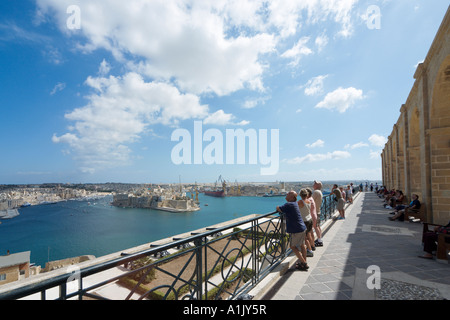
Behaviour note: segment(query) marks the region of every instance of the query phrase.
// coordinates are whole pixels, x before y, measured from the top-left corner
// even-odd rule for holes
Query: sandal
[[[300,262],[302,263],[296,263],[295,268],[298,270],[303,271],[307,271],[309,269],[309,265],[308,267],[307,263]]]

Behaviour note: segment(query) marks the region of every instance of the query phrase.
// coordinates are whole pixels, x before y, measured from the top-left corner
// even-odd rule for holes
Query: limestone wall
[[[389,188],[395,188],[403,191],[410,197],[412,193],[417,193],[422,203],[426,205],[427,220],[435,223],[446,224],[450,219],[450,9],[448,9],[425,60],[418,67],[414,75],[415,82],[405,103],[400,110],[401,114],[389,137],[382,154],[383,182]]]

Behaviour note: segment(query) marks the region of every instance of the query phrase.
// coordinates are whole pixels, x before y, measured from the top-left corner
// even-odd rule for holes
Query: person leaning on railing
[[[317,238],[314,242],[315,246],[323,246],[322,235],[322,231],[320,226],[321,212],[321,208],[323,199],[322,188],[323,186],[321,181],[316,181],[315,179],[313,187],[314,190],[312,194],[312,199],[313,199],[315,203],[316,217],[315,225],[313,225],[313,227],[316,233]]]
[[[286,232],[290,234],[290,247],[297,257],[300,262],[296,264],[296,268],[303,271],[307,271],[309,267],[306,262],[306,249],[305,245],[306,227],[303,221],[297,201],[297,193],[294,191],[290,191],[286,196],[286,201],[287,201],[284,205],[276,207],[276,211],[285,214],[286,218]]]
[[[335,195],[337,203],[337,205],[336,207],[339,212],[340,216],[336,219],[338,220],[342,220],[345,219],[345,200],[343,196],[342,191],[338,188],[337,184],[334,184],[333,189],[332,187],[331,193]]]

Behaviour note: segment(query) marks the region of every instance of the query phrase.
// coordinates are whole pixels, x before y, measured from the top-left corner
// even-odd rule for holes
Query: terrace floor
[[[384,208],[382,199],[372,192],[363,192],[358,195],[353,204],[346,207],[346,219],[330,222],[323,237],[324,247],[317,247],[313,257],[307,259],[310,268],[307,272],[296,270],[293,265],[297,259],[293,256],[289,258],[287,271],[264,287],[256,288],[253,292],[257,300],[425,300],[437,300],[450,299],[450,264],[443,260],[428,260],[417,257],[424,254],[421,242],[423,225],[419,223],[392,221],[388,220],[390,210]]]

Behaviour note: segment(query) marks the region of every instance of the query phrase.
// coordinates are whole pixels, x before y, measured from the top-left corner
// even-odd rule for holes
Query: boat
[[[150,208],[153,209],[163,211],[172,212],[181,213],[188,212],[192,212],[200,210],[200,208],[196,207],[197,208],[181,209],[171,207],[156,206]]]
[[[225,197],[226,195],[226,182],[222,177],[220,174],[218,181],[216,181],[215,185],[217,185],[217,182],[221,182],[222,184],[222,189],[215,188],[215,190],[205,190],[204,193],[206,196],[221,197]]]
[[[212,190],[208,191],[204,191],[204,194],[208,196],[219,197],[225,197],[225,191],[223,190],[217,190],[213,191]]]
[[[32,205],[28,202],[25,203],[20,206],[23,207],[28,207]]]
[[[57,204],[57,202],[55,201],[43,201],[38,204],[43,205]]]
[[[284,192],[284,193],[282,192],[280,193],[266,193],[262,196],[265,197],[282,197],[287,195],[288,194]]]

